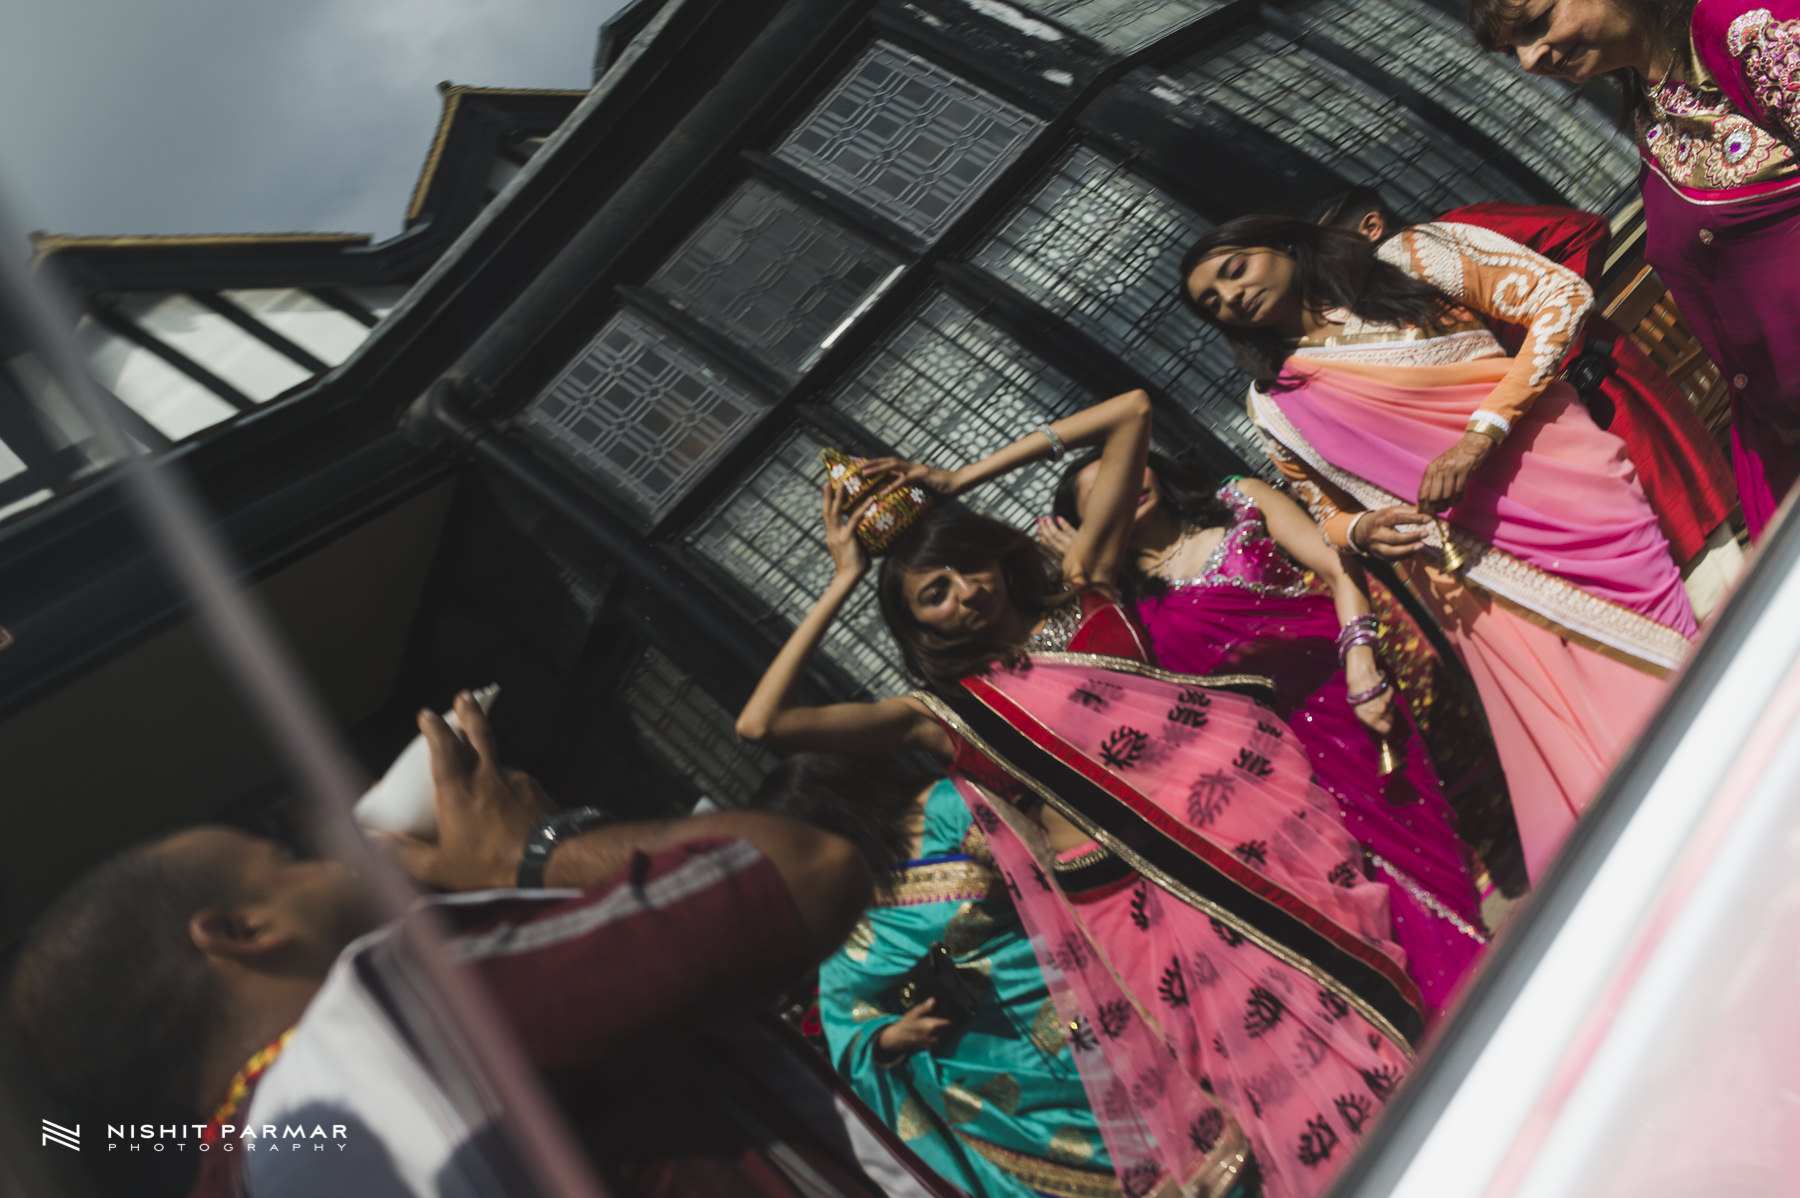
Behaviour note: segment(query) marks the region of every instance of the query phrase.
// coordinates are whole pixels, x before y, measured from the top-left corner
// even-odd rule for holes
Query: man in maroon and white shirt
[[[491,730],[478,706],[459,695],[460,736],[430,713],[421,713],[438,787],[439,841],[396,841],[394,849],[414,877],[450,894],[429,904],[452,924],[451,953],[479,974],[530,1063],[539,1070],[596,1171],[616,1194],[806,1196],[941,1193],[941,1184],[859,1110],[756,1004],[838,945],[870,896],[869,870],[846,841],[766,813],[720,813],[677,822],[603,825],[562,840],[544,864],[544,890],[514,887],[526,838],[551,805],[530,777],[500,767]],[[392,926],[370,929],[354,879],[332,862],[297,861],[276,843],[223,827],[198,827],[123,855],[71,890],[21,948],[7,1007],[24,1043],[76,1103],[154,1101],[232,1126],[202,1157],[195,1198],[329,1194],[482,1196],[538,1193],[500,1128],[496,1098],[448,1062],[422,981]],[[149,939],[161,944],[162,1000],[138,978],[109,977],[108,960]],[[326,1129],[325,1150],[280,1141],[285,1128]],[[106,1050],[72,1047],[98,1021]]]

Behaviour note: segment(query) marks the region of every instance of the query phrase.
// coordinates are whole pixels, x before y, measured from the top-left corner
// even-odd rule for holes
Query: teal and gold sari
[[[908,863],[892,891],[879,897],[845,945],[821,967],[820,1010],[834,1065],[863,1100],[933,1169],[977,1197],[1042,1194],[1073,1198],[1113,1198],[1120,1193],[1067,1040],[1029,941],[962,798],[947,779],[932,789],[927,802],[920,859]],[[879,996],[938,942],[944,943],[959,967],[980,976],[981,1009],[967,1024],[949,1030],[937,1046],[883,1066],[875,1061],[875,1037],[904,1013],[879,1007]]]

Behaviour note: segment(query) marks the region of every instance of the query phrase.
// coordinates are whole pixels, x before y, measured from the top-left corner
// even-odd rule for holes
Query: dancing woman
[[[1408,969],[1433,1011],[1440,1011],[1487,943],[1467,856],[1424,747],[1376,659],[1377,626],[1362,573],[1324,542],[1311,517],[1294,501],[1260,481],[1236,478],[1216,490],[1194,484],[1175,463],[1152,454],[1129,535],[1133,560],[1123,574],[1160,665],[1183,674],[1253,673],[1274,683],[1277,709],[1305,750],[1320,785],[1336,799],[1351,834],[1371,851],[1378,878],[1388,887],[1395,939],[1406,953]],[[1040,526],[1040,535],[1054,550],[1063,550],[1085,518],[1100,463],[1091,457],[1070,464],[1056,493],[1054,519]],[[1384,736],[1402,764],[1390,776],[1382,776],[1379,746]]]
[[[1661,679],[1684,659],[1696,627],[1680,577],[1620,440],[1597,427],[1570,386],[1552,379],[1593,298],[1578,276],[1488,231],[1455,224],[1416,225],[1375,248],[1360,237],[1289,218],[1256,216],[1221,224],[1192,248],[1181,266],[1181,295],[1200,318],[1222,330],[1252,381],[1249,406],[1273,458],[1317,516],[1332,546],[1390,558],[1435,614],[1476,681],[1509,785],[1529,872],[1540,877],[1578,815],[1662,697]],[[1529,326],[1518,355],[1507,357],[1480,315]],[[1467,561],[1444,569],[1444,536]]]
[[[1708,354],[1731,384],[1733,468],[1750,536],[1758,539],[1800,474],[1800,279],[1791,265],[1800,258],[1800,90],[1796,90],[1796,55],[1800,53],[1800,0],[1470,0],[1468,22],[1485,48],[1516,54],[1524,70],[1580,83],[1610,71],[1623,75],[1636,99],[1636,140],[1646,170],[1640,175],[1646,228],[1645,253]]]
[[[1017,529],[955,510],[938,511],[907,533],[884,561],[878,591],[884,616],[910,667],[931,689],[873,703],[797,707],[791,693],[832,620],[869,566],[852,528],[871,497],[848,509],[839,489],[826,488],[826,536],[837,570],[824,595],[796,628],[738,717],[740,736],[785,747],[854,753],[923,748],[944,759],[1010,888],[1064,1020],[1124,1192],[1220,1195],[1237,1186],[1247,1135],[1271,1196],[1321,1194],[1408,1065],[1409,1043],[1423,1028],[1422,1002],[1389,938],[1386,890],[1364,878],[1361,852],[1288,729],[1259,700],[1267,687],[1256,679],[1196,679],[1156,669],[1113,591],[1145,465],[1151,416],[1147,396],[1135,391],[1052,423],[956,473],[887,460],[867,464],[871,477],[891,470],[949,497],[1070,446],[1102,448],[1088,516],[1053,578],[1037,545]]]
[[[1091,1198],[1118,1193],[1118,1185],[1049,988],[982,835],[952,783],[892,758],[793,754],[767,776],[750,805],[780,811],[844,835],[877,867],[877,899],[844,946],[821,966],[819,1006],[833,1064],[870,1108],[939,1174],[978,1198]],[[928,999],[905,1007],[894,1001],[894,983],[941,945],[979,1002],[974,1014],[954,1023]]]

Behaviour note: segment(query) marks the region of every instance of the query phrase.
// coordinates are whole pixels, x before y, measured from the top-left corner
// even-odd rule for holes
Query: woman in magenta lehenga
[[[1365,875],[1362,853],[1290,730],[1273,711],[1267,681],[1249,676],[1195,678],[1158,669],[1113,589],[1147,459],[1149,399],[1137,391],[1055,422],[954,473],[886,459],[865,464],[869,477],[893,476],[950,496],[1071,446],[1102,446],[1087,519],[1053,578],[1037,545],[1020,531],[954,509],[930,514],[896,543],[881,572],[880,605],[910,667],[930,689],[873,703],[798,707],[791,693],[836,614],[868,568],[853,528],[868,509],[828,486],[823,507],[836,575],[765,674],[737,721],[740,736],[785,747],[858,752],[921,748],[942,757],[1016,898],[1125,1195],[1237,1195],[1245,1192],[1247,1147],[1272,1198],[1321,1195],[1405,1073],[1426,1008],[1389,933],[1388,891]]]
[[[1646,254],[1703,346],[1731,385],[1733,466],[1742,507],[1751,536],[1758,539],[1800,474],[1800,271],[1800,94],[1800,0],[1562,0],[1471,0],[1468,20],[1487,49],[1516,53],[1525,70],[1580,82],[1609,71],[1627,76],[1638,99],[1636,118],[1646,229]]]
[[[1174,463],[1152,455],[1130,540],[1139,568],[1126,570],[1129,589],[1138,594],[1137,614],[1162,667],[1184,673],[1240,672],[1268,676],[1274,684],[1278,710],[1305,750],[1319,783],[1336,800],[1351,833],[1369,850],[1377,877],[1390,891],[1394,938],[1406,952],[1408,969],[1434,1012],[1442,1010],[1487,943],[1466,850],[1456,834],[1455,819],[1403,702],[1381,676],[1375,652],[1375,623],[1361,576],[1325,543],[1311,517],[1289,498],[1255,479],[1230,480],[1213,495],[1189,481]],[[1045,542],[1060,550],[1082,518],[1098,464],[1089,459],[1071,464],[1057,493],[1055,519],[1039,527]],[[1380,747],[1384,733],[1399,767],[1383,777]]]

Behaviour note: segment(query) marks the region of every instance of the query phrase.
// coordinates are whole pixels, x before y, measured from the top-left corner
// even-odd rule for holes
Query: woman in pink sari
[[[946,760],[1029,931],[1125,1195],[1242,1194],[1250,1147],[1266,1194],[1281,1198],[1321,1195],[1406,1071],[1424,1006],[1390,937],[1386,890],[1364,875],[1362,854],[1291,732],[1270,709],[1267,682],[1251,677],[1195,678],[1159,670],[1112,591],[1147,459],[1149,400],[1137,391],[1053,423],[955,473],[886,460],[866,464],[950,496],[1071,446],[1102,446],[1089,517],[1053,578],[1037,545],[1018,530],[953,509],[934,513],[903,536],[883,565],[878,597],[910,666],[929,689],[873,703],[797,707],[791,693],[829,625],[869,565],[850,527],[863,515],[829,487],[823,506],[837,575],[773,662],[738,719],[740,736],[782,747],[855,752],[922,748]]]
[[[1391,689],[1377,658],[1378,628],[1362,573],[1324,542],[1312,518],[1291,499],[1258,480],[1234,478],[1215,490],[1189,478],[1175,462],[1152,454],[1130,534],[1134,563],[1125,572],[1126,590],[1136,598],[1136,613],[1162,667],[1189,674],[1250,673],[1268,677],[1274,684],[1277,710],[1306,751],[1318,782],[1336,800],[1351,834],[1370,851],[1377,878],[1388,887],[1395,939],[1406,953],[1408,970],[1434,1014],[1442,1010],[1487,943],[1468,854],[1403,697]],[[1088,458],[1071,463],[1055,496],[1055,519],[1040,526],[1040,538],[1059,552],[1084,520],[1099,462]],[[1385,740],[1399,767],[1383,776],[1381,745]]]
[[[1512,242],[1472,226],[1433,222],[1410,229],[1375,248],[1359,237],[1283,217],[1243,217],[1214,229],[1183,260],[1181,295],[1202,319],[1221,328],[1251,379],[1250,408],[1272,456],[1338,548],[1388,557],[1437,616],[1476,681],[1510,788],[1529,871],[1539,877],[1613,765],[1661,699],[1663,678],[1684,660],[1696,624],[1677,570],[1621,441],[1598,427],[1556,371],[1593,300],[1581,278]],[[1480,316],[1528,326],[1520,351],[1508,357]]]

